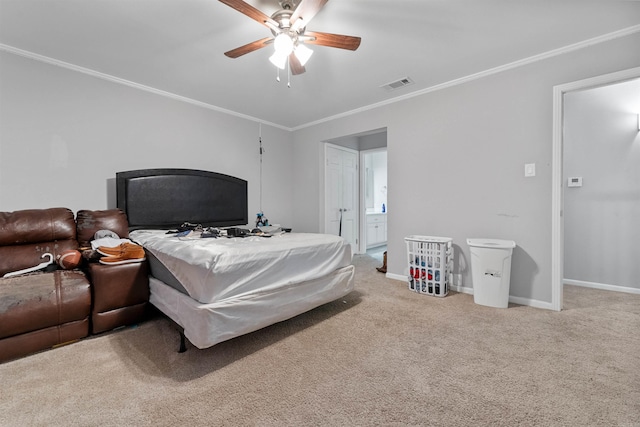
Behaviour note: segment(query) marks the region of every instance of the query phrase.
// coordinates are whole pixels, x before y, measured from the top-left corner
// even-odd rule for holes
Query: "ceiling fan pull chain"
[[[287,74],[288,80],[287,84],[288,88],[291,88],[291,69],[290,64],[288,59],[287,64]]]
[[[280,68],[276,67],[277,74],[276,79],[277,82],[280,82],[279,69]]]

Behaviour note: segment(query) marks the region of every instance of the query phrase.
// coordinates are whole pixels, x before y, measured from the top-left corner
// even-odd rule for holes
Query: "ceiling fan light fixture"
[[[269,59],[279,70],[284,70],[288,66],[288,75],[298,75],[306,72],[304,67],[314,51],[301,44],[306,43],[355,51],[360,45],[360,37],[318,32],[307,32],[306,28],[313,18],[326,4],[328,0],[278,0],[281,9],[268,16],[244,0],[218,0],[270,29],[273,37],[266,37],[223,53],[230,58],[236,58],[265,47],[273,42],[275,51]]]
[[[274,44],[275,51],[280,55],[287,56],[293,51],[294,45],[292,38],[288,34],[282,33],[275,37]]]
[[[280,69],[285,69],[286,63],[287,63],[288,55],[286,55],[280,54],[277,50],[274,54],[269,57],[270,62]]]
[[[298,44],[296,47],[294,52],[296,57],[299,61],[301,66],[304,66],[312,55],[313,54],[313,50],[302,44]]]

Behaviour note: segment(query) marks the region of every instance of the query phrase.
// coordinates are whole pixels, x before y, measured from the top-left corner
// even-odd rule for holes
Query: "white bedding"
[[[162,230],[138,230],[130,233],[130,238],[152,253],[176,278],[184,287],[192,299],[203,304],[222,303],[257,293],[263,293],[285,288],[293,284],[311,281],[328,275],[339,269],[350,265],[352,255],[350,245],[340,237],[331,235],[306,233],[287,233],[268,238],[255,236],[242,238],[216,238],[181,239]]]

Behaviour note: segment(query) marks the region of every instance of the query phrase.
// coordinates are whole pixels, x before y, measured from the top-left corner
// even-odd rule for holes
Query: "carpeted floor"
[[[201,351],[190,345],[187,353],[177,354],[179,337],[163,318],[0,365],[0,426],[352,426],[640,426],[640,295],[620,294],[566,286],[565,309],[561,313],[513,305],[503,310],[474,305],[472,295],[453,293],[443,299],[411,293],[406,285],[375,271],[380,261],[364,255],[353,258],[357,268],[356,292],[290,320]]]

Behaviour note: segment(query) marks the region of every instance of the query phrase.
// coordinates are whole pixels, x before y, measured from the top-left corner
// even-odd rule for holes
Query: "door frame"
[[[563,217],[564,197],[563,164],[564,93],[594,88],[640,78],[640,67],[629,69],[556,86],[553,89],[553,132],[552,155],[552,238],[551,245],[552,263],[551,268],[552,294],[551,309],[557,311],[561,311],[563,303],[564,257],[564,221]]]

